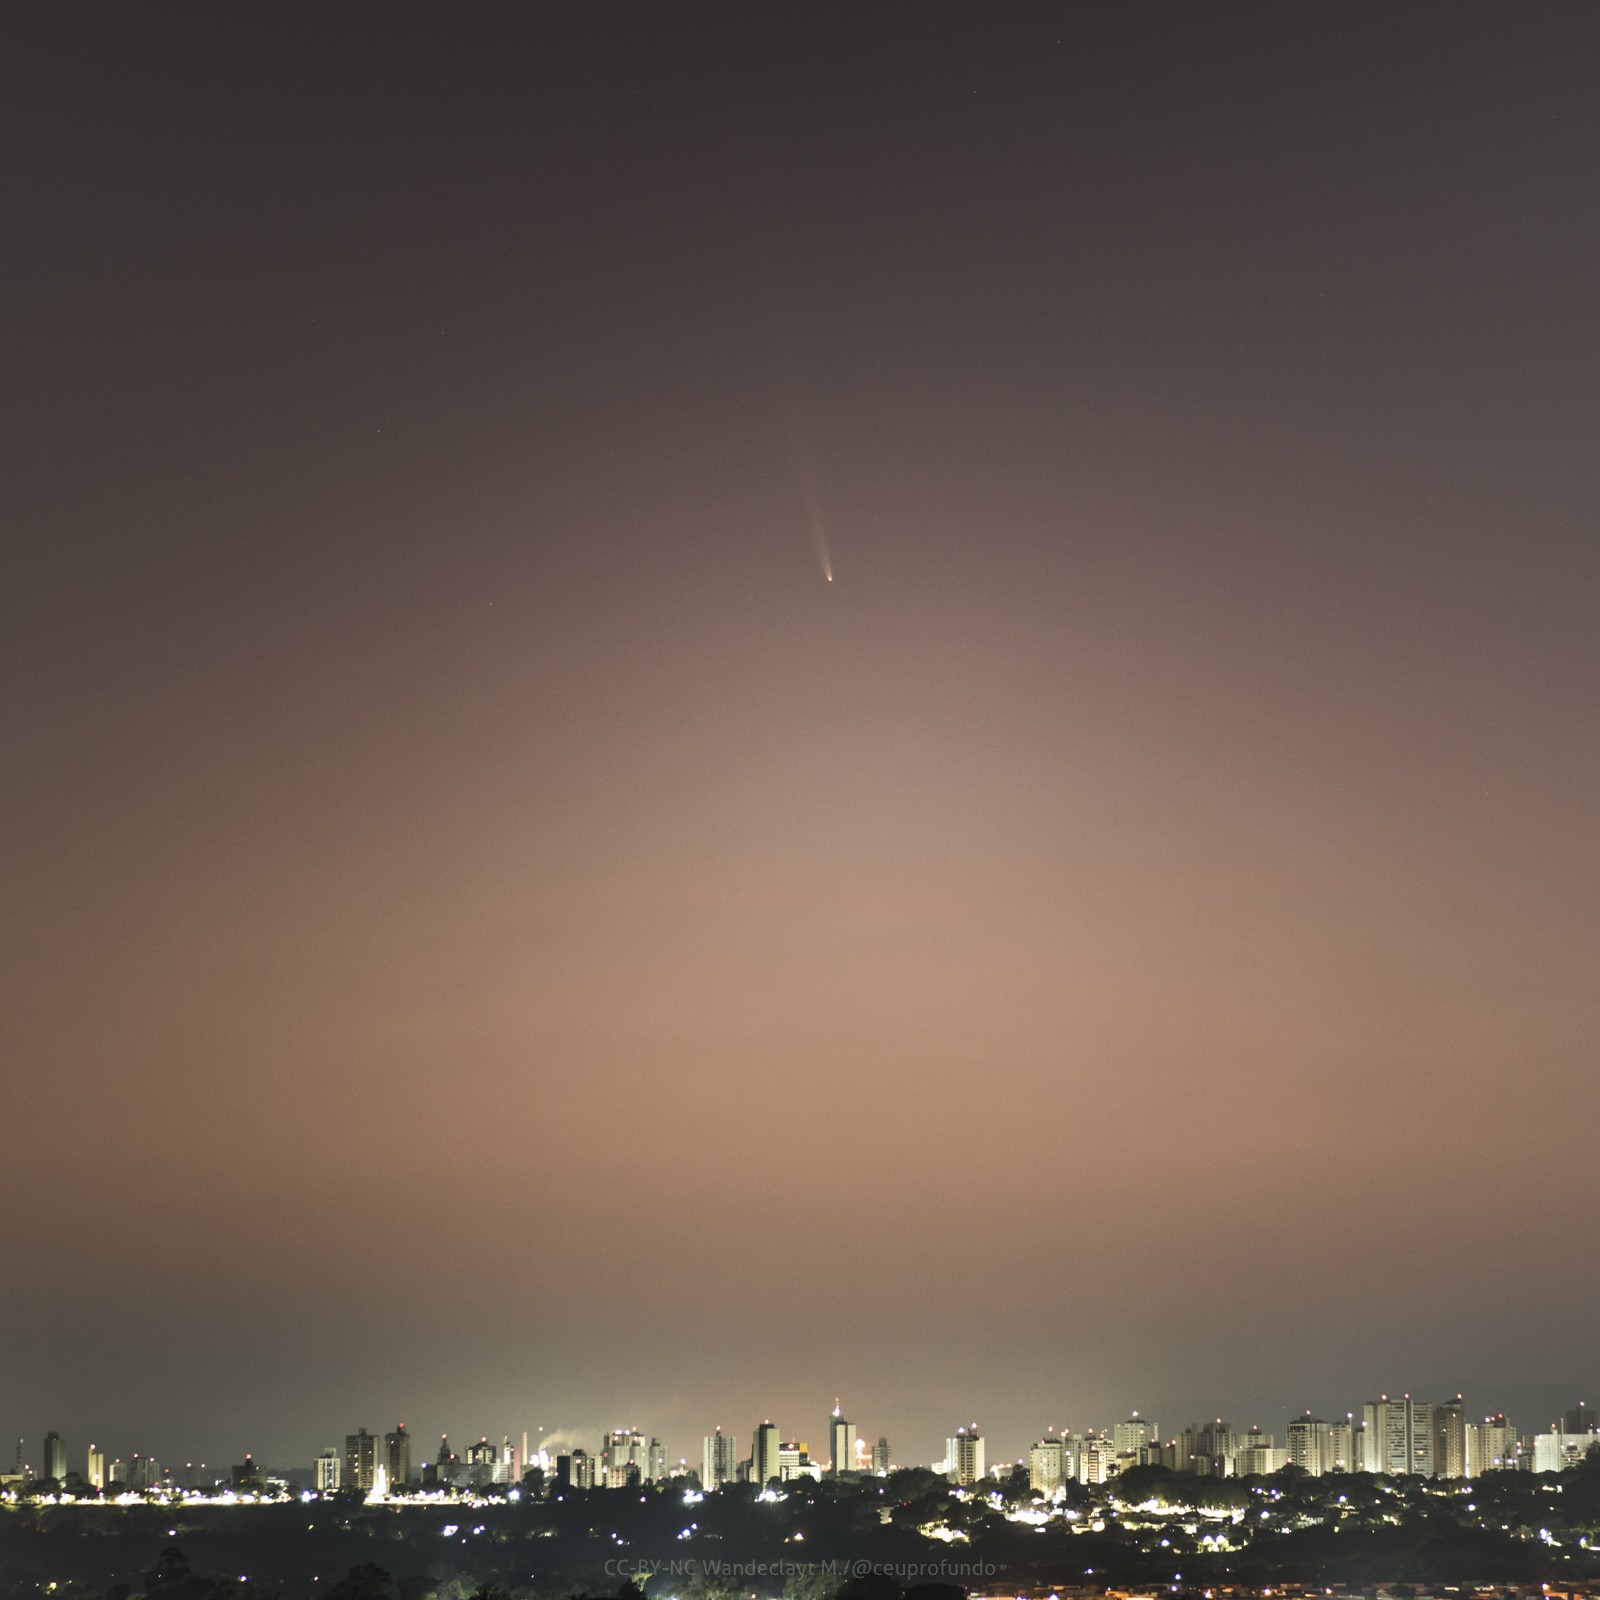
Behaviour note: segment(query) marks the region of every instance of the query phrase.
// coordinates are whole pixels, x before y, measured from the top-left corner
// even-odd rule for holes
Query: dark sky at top
[[[1364,6],[11,6],[0,26],[5,161],[0,830],[0,1167],[6,1200],[0,1430],[183,1455],[300,1460],[360,1424],[467,1435],[640,1424],[690,1454],[702,1432],[772,1417],[818,1449],[832,1397],[902,1459],[933,1459],[959,1419],[1013,1454],[1046,1426],[1227,1413],[1241,1425],[1409,1387],[1539,1423],[1595,1382],[1592,1163],[1600,989],[1597,336],[1600,9],[1450,3]]]

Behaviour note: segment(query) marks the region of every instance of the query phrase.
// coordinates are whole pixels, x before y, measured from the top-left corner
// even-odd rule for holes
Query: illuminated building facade
[[[764,1421],[754,1431],[752,1437],[752,1453],[750,1459],[750,1480],[763,1490],[772,1480],[779,1478],[779,1457],[780,1441],[778,1427],[769,1421]]]
[[[384,1453],[388,1485],[391,1490],[402,1488],[412,1482],[411,1440],[402,1422],[395,1430],[384,1435]]]
[[[1048,1437],[1031,1446],[1029,1461],[1030,1486],[1036,1493],[1051,1494],[1060,1486],[1064,1479],[1063,1442],[1059,1437]]]
[[[374,1485],[378,1459],[379,1440],[362,1426],[357,1433],[346,1437],[342,1480],[344,1487],[358,1489],[364,1493],[370,1493]]]
[[[985,1474],[984,1440],[975,1423],[968,1427],[960,1427],[952,1442],[953,1452],[950,1462],[950,1475],[959,1486],[970,1486],[981,1480]]]
[[[843,1417],[837,1402],[830,1419],[831,1474],[837,1478],[855,1469],[855,1438],[852,1424]]]
[[[713,1434],[703,1439],[701,1481],[703,1489],[710,1490],[735,1480],[737,1473],[737,1450],[735,1436],[725,1434],[718,1427]]]

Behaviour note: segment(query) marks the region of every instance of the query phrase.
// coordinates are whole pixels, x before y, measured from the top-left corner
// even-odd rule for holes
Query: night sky
[[[301,1463],[360,1424],[462,1438],[638,1425],[694,1459],[701,1433],[771,1418],[822,1454],[832,1400],[901,1461],[936,1459],[957,1421],[980,1420],[994,1456],[1140,1408],[1171,1429],[1220,1412],[1241,1427],[1404,1389],[1537,1425],[1597,1388],[1593,1133],[1600,1108],[1600,538],[1600,7],[1447,4],[775,7],[12,5],[0,26],[5,201],[0,726],[0,1178],[5,1198],[0,1433],[185,1457]]]

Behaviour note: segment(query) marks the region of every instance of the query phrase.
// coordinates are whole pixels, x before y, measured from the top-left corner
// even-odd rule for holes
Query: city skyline
[[[1014,1457],[1051,1421],[1206,1410],[1263,1426],[1391,1389],[1470,1396],[1529,1425],[1592,1391],[1597,1220],[1569,1178],[1600,1109],[1600,649],[1597,6],[1428,0],[1399,4],[680,6],[135,7],[85,0],[0,15],[0,99],[11,135],[0,572],[0,1184],[7,1224],[0,1416],[33,1439],[299,1459],[328,1426],[603,1431],[631,1418],[691,1459],[707,1427],[772,1415],[822,1453],[834,1394],[862,1437],[932,1458],[962,1416]]]
[[[1473,1434],[1494,1435],[1482,1448],[1482,1460],[1531,1463],[1535,1437],[1564,1432],[1600,1440],[1600,1411],[1581,1399],[1522,1428],[1503,1410],[1476,1412],[1459,1392],[1432,1399],[1396,1390],[1320,1416],[1310,1408],[1244,1424],[1187,1410],[1188,1421],[1162,1429],[1158,1419],[1137,1409],[1113,1421],[1043,1426],[1016,1455],[998,1449],[977,1422],[961,1423],[944,1435],[944,1456],[889,1453],[887,1435],[860,1432],[836,1403],[825,1419],[830,1447],[849,1432],[848,1474],[883,1475],[888,1468],[927,1467],[962,1484],[1039,1463],[1039,1449],[1052,1441],[1094,1445],[1099,1451],[1094,1469],[1068,1464],[1064,1476],[1104,1483],[1129,1465],[1159,1464],[1213,1476],[1257,1475],[1291,1464],[1313,1473],[1347,1471],[1465,1477],[1478,1449]],[[515,1485],[531,1463],[554,1475],[557,1459],[583,1459],[589,1477],[559,1480],[598,1488],[691,1474],[708,1488],[731,1482],[840,1475],[838,1457],[810,1447],[809,1429],[787,1430],[769,1416],[745,1433],[716,1424],[688,1451],[676,1452],[651,1428],[522,1430],[470,1437],[442,1430],[437,1451],[403,1422],[374,1432],[363,1426],[302,1461],[271,1459],[256,1450],[225,1452],[207,1462],[191,1451],[175,1460],[150,1451],[129,1454],[177,1484],[212,1471],[223,1481],[240,1456],[266,1470],[312,1471],[320,1487],[374,1489],[380,1467],[389,1486],[444,1485],[427,1471],[448,1458],[464,1483]],[[26,1435],[18,1436],[12,1477],[54,1478],[43,1462],[68,1463],[63,1435],[51,1429],[36,1460],[28,1455]],[[68,1469],[97,1489],[106,1487],[107,1472],[129,1463],[91,1441],[86,1466]],[[1232,1451],[1257,1447],[1273,1452],[1240,1469],[1231,1464]],[[1204,1453],[1220,1449],[1231,1461],[1206,1464]],[[326,1460],[337,1461],[328,1483],[320,1482]],[[1222,1429],[1220,1448],[1207,1441],[1212,1429]]]

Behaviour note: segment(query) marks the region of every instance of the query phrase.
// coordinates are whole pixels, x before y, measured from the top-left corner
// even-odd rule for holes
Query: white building
[[[612,1430],[603,1440],[600,1456],[600,1480],[603,1487],[620,1488],[661,1481],[666,1477],[666,1453],[663,1443],[653,1436],[647,1439],[638,1428]]]
[[[1329,1446],[1332,1463],[1328,1470],[1336,1472],[1351,1472],[1357,1470],[1359,1428],[1354,1421],[1353,1414],[1347,1413],[1345,1418],[1329,1423]]]
[[[1086,1484],[1104,1484],[1113,1476],[1115,1468],[1115,1454],[1113,1441],[1103,1438],[1086,1437],[1076,1442],[1076,1479]]]
[[[1435,1470],[1434,1406],[1409,1395],[1394,1397],[1385,1395],[1363,1406],[1363,1470],[1386,1475],[1418,1474],[1431,1477]]]
[[[1287,1461],[1312,1476],[1321,1476],[1335,1470],[1332,1428],[1325,1420],[1314,1417],[1308,1412],[1287,1425]]]
[[[979,1482],[985,1475],[985,1455],[983,1438],[975,1423],[967,1427],[960,1427],[954,1439],[946,1442],[952,1447],[949,1474],[958,1485],[969,1486]]]
[[[1308,1413],[1288,1424],[1286,1443],[1288,1462],[1313,1476],[1354,1470],[1354,1449],[1359,1433],[1352,1428],[1352,1419],[1348,1413],[1344,1419],[1327,1422]]]
[[[837,1477],[854,1470],[856,1454],[854,1428],[842,1415],[837,1401],[830,1418],[831,1473]]]
[[[314,1463],[316,1491],[324,1493],[336,1491],[341,1487],[341,1474],[342,1460],[339,1450],[335,1447],[329,1447],[318,1455]]]
[[[1242,1477],[1264,1475],[1279,1471],[1288,1464],[1289,1452],[1285,1449],[1269,1442],[1245,1444],[1234,1452],[1232,1464],[1233,1475]],[[1264,1440],[1272,1437],[1263,1435]]]
[[[1127,1420],[1116,1424],[1113,1430],[1113,1439],[1115,1454],[1122,1466],[1141,1464],[1142,1454],[1150,1445],[1159,1443],[1159,1430],[1153,1421],[1143,1418],[1135,1410]]]
[[[780,1442],[778,1453],[778,1476],[781,1482],[789,1482],[802,1477],[821,1480],[822,1474],[821,1466],[810,1459],[808,1443],[802,1441]]]
[[[1581,1462],[1590,1448],[1600,1446],[1600,1430],[1581,1433],[1573,1433],[1557,1430],[1535,1435],[1533,1443],[1533,1469],[1535,1473],[1558,1472]]]
[[[1231,1433],[1227,1442],[1227,1475],[1243,1476],[1274,1471],[1287,1463],[1287,1450],[1279,1451],[1275,1436],[1263,1432],[1258,1425],[1253,1425],[1245,1434]],[[1274,1460],[1281,1455],[1276,1465],[1261,1465],[1260,1463]]]
[[[1064,1453],[1063,1440],[1058,1437],[1047,1437],[1031,1446],[1029,1461],[1030,1487],[1036,1492],[1048,1495],[1053,1493],[1062,1483],[1064,1475],[1063,1458]]]
[[[701,1487],[709,1491],[736,1479],[737,1450],[735,1436],[724,1434],[718,1426],[713,1435],[703,1438]]]
[[[1516,1430],[1501,1413],[1466,1426],[1466,1476],[1474,1479],[1486,1471],[1516,1468],[1519,1452]]]

